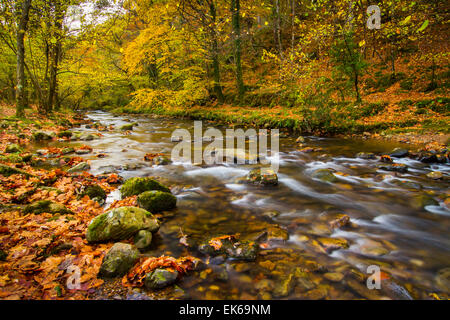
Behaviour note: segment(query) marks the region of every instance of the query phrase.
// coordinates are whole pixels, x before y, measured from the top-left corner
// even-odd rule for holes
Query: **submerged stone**
[[[349,245],[346,239],[338,238],[328,238],[322,237],[317,239],[318,241],[325,250],[329,253],[333,252],[333,251],[341,249],[345,249],[349,247]]]
[[[378,167],[379,169],[387,171],[399,172],[400,173],[405,173],[408,171],[408,167],[404,164],[394,163],[387,163],[383,164],[379,164]]]
[[[125,275],[131,268],[135,264],[139,257],[139,251],[133,246],[129,244],[123,243],[115,243],[104,257],[99,273],[101,277],[109,278],[118,277]]]
[[[430,196],[426,194],[420,194],[422,195],[418,195],[413,198],[412,203],[413,208],[420,210],[427,206],[435,206],[440,204]]]
[[[443,178],[443,173],[438,171],[434,171],[429,173],[428,172],[427,177],[434,180],[438,180]]]
[[[321,181],[332,183],[337,181],[337,178],[330,169],[319,169],[315,171],[314,171],[312,175],[313,178],[323,180]]]
[[[144,281],[145,287],[148,289],[160,289],[166,287],[175,283],[178,277],[178,272],[174,270],[175,271],[171,271],[166,269],[156,269],[152,272],[147,274]]]
[[[86,233],[86,239],[90,242],[100,242],[112,240],[122,240],[127,239],[133,236],[140,230],[147,230],[151,232],[156,232],[159,228],[159,222],[155,219],[151,213],[143,209],[134,207],[121,207],[109,211],[98,216],[91,220]]]
[[[177,199],[170,193],[159,191],[147,191],[140,194],[137,199],[138,205],[142,208],[153,213],[157,213],[163,211],[170,210],[175,208]]]
[[[127,180],[124,184],[121,189],[121,193],[123,198],[141,194],[142,193],[148,191],[160,191],[164,192],[171,193],[170,189],[155,180],[150,178],[145,178],[135,177]]]
[[[276,173],[272,170],[267,168],[258,168],[250,171],[251,172],[247,175],[246,180],[248,183],[264,185],[274,185],[272,186],[278,185],[278,177]]]
[[[238,260],[244,260],[251,261],[255,260],[258,252],[258,247],[256,243],[252,241],[239,241],[235,239],[231,239],[227,238],[219,240],[215,240],[215,237],[207,243],[201,244],[199,247],[199,251],[205,254],[214,256],[219,255],[225,255],[230,258]]]
[[[154,158],[153,159],[153,164],[156,165],[169,165],[171,162],[172,161],[168,158],[164,156],[158,156]]]
[[[362,159],[367,160],[371,160],[376,159],[376,157],[374,153],[371,153],[361,152],[357,154],[356,157]]]

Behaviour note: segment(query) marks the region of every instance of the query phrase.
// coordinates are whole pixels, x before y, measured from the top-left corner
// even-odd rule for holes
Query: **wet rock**
[[[306,292],[305,296],[307,299],[314,300],[320,300],[326,298],[328,291],[323,287],[318,287],[318,288],[310,290],[311,291]]]
[[[141,250],[147,249],[151,244],[152,240],[152,234],[150,231],[146,230],[141,230],[135,235],[134,239],[134,243],[137,248]]]
[[[321,246],[329,253],[333,252],[333,251],[341,249],[345,249],[349,247],[348,241],[346,239],[340,238],[328,238],[322,237],[317,239]]]
[[[72,136],[72,132],[70,131],[61,131],[56,135],[60,138],[71,138]]]
[[[376,159],[376,157],[374,153],[371,153],[361,152],[357,154],[356,157],[362,159],[367,160],[371,160]]]
[[[55,135],[55,133],[53,132],[49,132],[39,131],[32,134],[32,139],[35,141],[41,141],[48,140],[52,140]]]
[[[27,172],[20,169],[2,164],[0,164],[0,174],[5,176],[9,176],[15,174],[21,174],[27,177],[30,177],[34,175],[28,173]]]
[[[430,196],[426,194],[422,194],[414,197],[411,204],[413,208],[417,209],[418,210],[422,209],[427,206],[436,206],[440,204]]]
[[[341,282],[344,277],[345,276],[341,273],[337,273],[338,272],[334,273],[325,273],[324,276],[327,279],[333,282]]]
[[[436,154],[430,153],[426,152],[428,153],[423,153],[419,154],[419,161],[421,161],[423,163],[436,163],[438,162],[438,158],[437,158]]]
[[[229,280],[229,275],[227,270],[225,266],[223,265],[211,265],[210,267],[212,271],[212,277],[217,280],[225,282]]]
[[[400,158],[407,157],[409,155],[409,151],[406,149],[400,148],[396,148],[389,154],[391,157]]]
[[[252,241],[240,241],[233,239],[226,238],[219,241],[222,245],[214,247],[210,242],[199,245],[199,251],[205,254],[214,256],[219,255],[225,255],[230,258],[238,260],[242,260],[251,261],[255,260],[258,252],[258,247],[256,243]]]
[[[5,149],[5,153],[17,153],[22,152],[22,148],[17,144],[11,144],[7,145]]]
[[[296,143],[304,143],[305,142],[305,138],[303,136],[299,136],[296,140]]]
[[[131,196],[140,194],[147,191],[160,191],[170,193],[170,189],[155,180],[150,178],[145,178],[135,177],[127,180],[124,184],[121,189],[121,193],[123,198]]]
[[[278,226],[269,226],[258,238],[258,240],[275,241],[285,241],[289,239],[289,234],[287,230]]]
[[[86,239],[90,242],[100,242],[112,240],[123,240],[131,237],[141,230],[147,230],[151,232],[156,232],[159,228],[159,222],[154,218],[152,214],[143,209],[134,207],[121,207],[109,211],[98,216],[91,220],[86,233]]]
[[[273,210],[275,211],[269,211],[262,213],[262,217],[263,216],[267,218],[272,219],[278,217],[280,214],[280,212]]]
[[[273,291],[273,296],[278,298],[287,296],[291,293],[295,283],[294,275],[290,273],[287,277],[283,278],[278,281],[275,282],[275,287]]]
[[[301,290],[305,291],[313,289],[316,285],[312,282],[311,278],[310,273],[305,271],[301,268],[296,268],[294,273],[296,278],[297,286]]]
[[[75,150],[75,153],[78,155],[83,155],[91,153],[92,151],[88,149],[79,149]]]
[[[440,269],[435,277],[435,281],[438,288],[444,292],[449,292],[450,286],[450,267],[447,267],[449,268]]]
[[[350,218],[348,215],[344,214],[338,214],[334,219],[329,222],[329,225],[331,229],[337,229],[347,225],[350,223]]]
[[[158,213],[158,212],[170,210],[175,208],[177,199],[170,193],[159,191],[147,191],[140,194],[137,199],[138,205],[142,208],[150,212],[154,213]]]
[[[408,167],[404,164],[392,163],[387,163],[383,164],[379,164],[378,167],[379,169],[387,171],[399,172],[400,173],[405,173],[408,171]]]
[[[328,169],[319,169],[315,171],[314,171],[312,175],[312,178],[317,179],[319,179],[325,182],[329,182],[332,183],[337,181],[337,179],[335,175],[333,174],[332,170]]]
[[[132,131],[134,126],[134,125],[133,123],[131,124],[127,124],[120,127],[120,130],[123,131]]]
[[[23,209],[23,213],[26,214],[40,214],[44,213],[57,214],[73,214],[73,212],[65,207],[64,205],[48,200],[41,200],[28,205]]]
[[[99,202],[99,203],[104,202],[107,196],[105,191],[98,185],[91,185],[87,187],[86,187],[83,192],[80,193],[81,198],[82,197],[87,195],[92,200]]]
[[[436,180],[442,179],[443,177],[443,173],[438,171],[435,171],[428,173],[426,176],[431,179]]]
[[[274,281],[267,279],[262,279],[256,283],[255,288],[256,290],[261,291],[267,292],[268,291],[272,291],[275,285]]]
[[[73,173],[85,171],[89,170],[91,168],[89,164],[86,162],[82,162],[74,166],[68,170],[66,171],[69,173]]]
[[[64,155],[68,155],[66,154],[74,153],[75,151],[75,149],[71,147],[66,147],[68,148],[63,148],[61,152],[63,156]]]
[[[172,161],[168,158],[164,156],[158,156],[154,158],[153,159],[153,164],[156,165],[169,165],[171,162]]]
[[[383,279],[381,283],[381,290],[388,296],[393,299],[398,300],[413,300],[413,299],[408,291],[402,286],[390,279]]]
[[[271,185],[273,186],[278,185],[278,179],[277,175],[273,170],[266,168],[258,168],[250,171],[245,180],[249,183],[263,185]]]
[[[170,271],[166,269],[155,269],[154,271],[146,275],[144,282],[146,288],[151,290],[164,288],[175,283],[178,277],[178,272],[176,271]]]
[[[115,243],[104,257],[101,267],[100,266],[99,276],[107,278],[111,278],[118,277],[125,275],[135,264],[139,257],[139,251],[133,246],[129,244],[123,243]]]

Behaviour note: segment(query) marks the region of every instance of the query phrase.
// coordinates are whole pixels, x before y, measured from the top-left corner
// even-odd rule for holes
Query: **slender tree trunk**
[[[282,59],[283,57],[283,50],[281,38],[281,25],[280,4],[280,0],[275,0],[272,4],[273,8],[274,28],[274,38],[275,44],[278,48],[279,54]]]
[[[236,78],[238,94],[238,101],[241,103],[243,100],[245,89],[243,81],[241,61],[241,45],[240,22],[240,0],[231,0],[231,4],[232,22],[234,39],[235,51],[235,56],[234,54],[236,69]]]
[[[27,29],[29,17],[29,13],[31,5],[31,0],[23,0],[22,7],[20,15],[20,19],[18,24],[17,35],[17,66],[16,70],[17,74],[16,102],[16,115],[21,118],[24,114],[24,110],[26,106],[25,91],[25,74],[24,70],[25,60],[25,52],[24,39],[25,33]]]
[[[218,49],[218,44],[216,31],[215,27],[216,17],[216,10],[215,5],[212,0],[210,3],[210,12],[212,19],[213,25],[211,28],[211,45],[212,65],[213,71],[214,87],[214,91],[216,95],[219,102],[222,103],[224,100],[221,84],[220,77],[220,69]]]

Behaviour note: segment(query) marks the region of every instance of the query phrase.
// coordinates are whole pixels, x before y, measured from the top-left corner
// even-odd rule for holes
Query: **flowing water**
[[[305,137],[307,146],[324,149],[320,152],[306,153],[300,152],[294,136],[280,139],[280,154],[279,185],[275,187],[261,187],[238,183],[255,165],[194,165],[187,163],[175,163],[164,166],[153,166],[144,160],[145,153],[169,153],[176,143],[171,141],[171,133],[177,128],[193,129],[193,121],[147,117],[117,116],[102,112],[90,112],[87,117],[104,125],[114,125],[117,130],[102,132],[103,137],[83,143],[93,147],[94,154],[84,156],[91,161],[91,172],[95,174],[116,170],[126,179],[137,176],[154,176],[171,187],[178,200],[177,209],[166,218],[147,256],[157,256],[163,253],[178,256],[185,254],[197,254],[194,248],[187,248],[179,243],[180,235],[186,235],[189,243],[194,244],[212,237],[239,233],[242,240],[263,237],[265,231],[272,230],[255,262],[212,259],[207,269],[184,278],[178,285],[184,292],[184,298],[209,299],[266,298],[315,299],[321,298],[344,299],[389,297],[402,298],[409,295],[401,288],[407,288],[411,297],[424,299],[434,292],[448,294],[450,258],[450,212],[442,202],[448,194],[450,165],[429,165],[407,158],[395,160],[408,166],[408,173],[393,173],[377,169],[378,160],[363,160],[355,157],[358,152],[388,153],[400,144],[381,141]],[[378,265],[389,277],[390,285],[382,290],[368,290],[364,280],[369,265]],[[349,247],[327,253],[317,242],[320,237],[342,238],[348,241]],[[338,182],[328,183],[312,178],[312,173],[319,168],[335,169]],[[350,216],[350,224],[333,230],[328,224],[341,213]],[[443,172],[446,179],[438,181],[429,179],[424,175],[435,170]],[[119,127],[130,122],[138,123],[130,135],[119,131]],[[119,191],[109,195],[106,206],[120,197]],[[290,237],[287,241],[277,240],[277,235],[282,234],[286,229]],[[84,127],[73,129],[85,132],[97,132]],[[108,156],[99,160],[95,153],[104,153]],[[437,201],[422,203],[423,198]]]

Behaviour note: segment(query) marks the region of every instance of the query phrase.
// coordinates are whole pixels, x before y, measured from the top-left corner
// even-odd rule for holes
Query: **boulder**
[[[73,212],[65,207],[64,205],[48,200],[41,200],[28,205],[23,209],[23,213],[26,214],[31,214],[29,213],[36,214],[46,213],[55,214],[73,214]]]
[[[74,173],[79,172],[86,171],[90,169],[90,165],[86,162],[82,162],[74,166],[68,170],[66,171],[69,173]]]
[[[164,288],[175,283],[178,277],[178,272],[174,270],[175,271],[171,271],[166,269],[156,269],[152,272],[147,274],[144,280],[144,284],[147,289],[151,289],[151,290]]]
[[[119,277],[125,275],[135,264],[139,257],[139,251],[133,246],[129,244],[123,243],[115,243],[104,257],[99,273],[100,277],[110,278]]]
[[[163,211],[170,210],[175,208],[177,199],[170,193],[159,191],[147,191],[140,194],[137,199],[138,205],[142,208],[150,212],[155,213]]]
[[[86,239],[90,242],[100,242],[114,240],[123,240],[131,237],[141,230],[147,230],[151,232],[156,232],[159,228],[159,223],[156,218],[154,218],[152,214],[143,209],[135,207],[120,207],[109,211],[98,216],[91,220],[86,233]]]
[[[60,138],[71,138],[72,136],[72,132],[70,131],[61,131],[56,135]]]
[[[362,159],[367,160],[371,160],[376,159],[376,157],[374,153],[371,153],[361,152],[357,154],[356,157]]]
[[[32,134],[32,139],[36,141],[52,140],[55,135],[54,132],[51,132],[39,131]]]
[[[330,169],[319,169],[313,172],[312,176],[314,179],[318,179],[322,181],[332,183],[337,181],[337,178]]]
[[[105,191],[98,185],[89,185],[91,186],[87,186],[80,194],[80,197],[89,196],[90,199],[99,202],[101,202],[105,200],[107,196]]]
[[[428,173],[426,176],[431,179],[436,180],[442,179],[443,177],[443,173],[438,171],[435,171]]]
[[[153,191],[153,190],[165,192],[170,193],[170,189],[155,180],[150,178],[145,178],[135,177],[127,180],[124,184],[121,189],[121,193],[123,198],[131,196],[140,194],[147,191]]]
[[[5,153],[17,153],[22,152],[22,148],[17,144],[11,144],[7,145],[5,149]]]
[[[127,124],[120,127],[121,132],[122,131],[129,131],[133,130],[134,124]]]
[[[395,148],[389,155],[392,157],[399,158],[403,158],[408,156],[409,155],[409,151],[407,149],[399,148]]]
[[[164,156],[158,156],[154,158],[153,159],[152,161],[154,165],[167,165],[171,163],[171,160],[168,158]]]
[[[408,171],[408,167],[404,164],[392,163],[387,163],[383,164],[379,164],[378,167],[379,169],[387,171],[399,172],[400,173],[405,173]]]
[[[143,250],[147,248],[151,245],[152,239],[152,234],[150,231],[146,230],[141,230],[135,235],[134,239],[134,243],[137,248],[141,250]]]
[[[258,168],[250,171],[245,180],[249,183],[261,185],[271,185],[273,186],[278,185],[278,177],[276,173],[272,170],[267,168],[261,169],[263,168]]]

